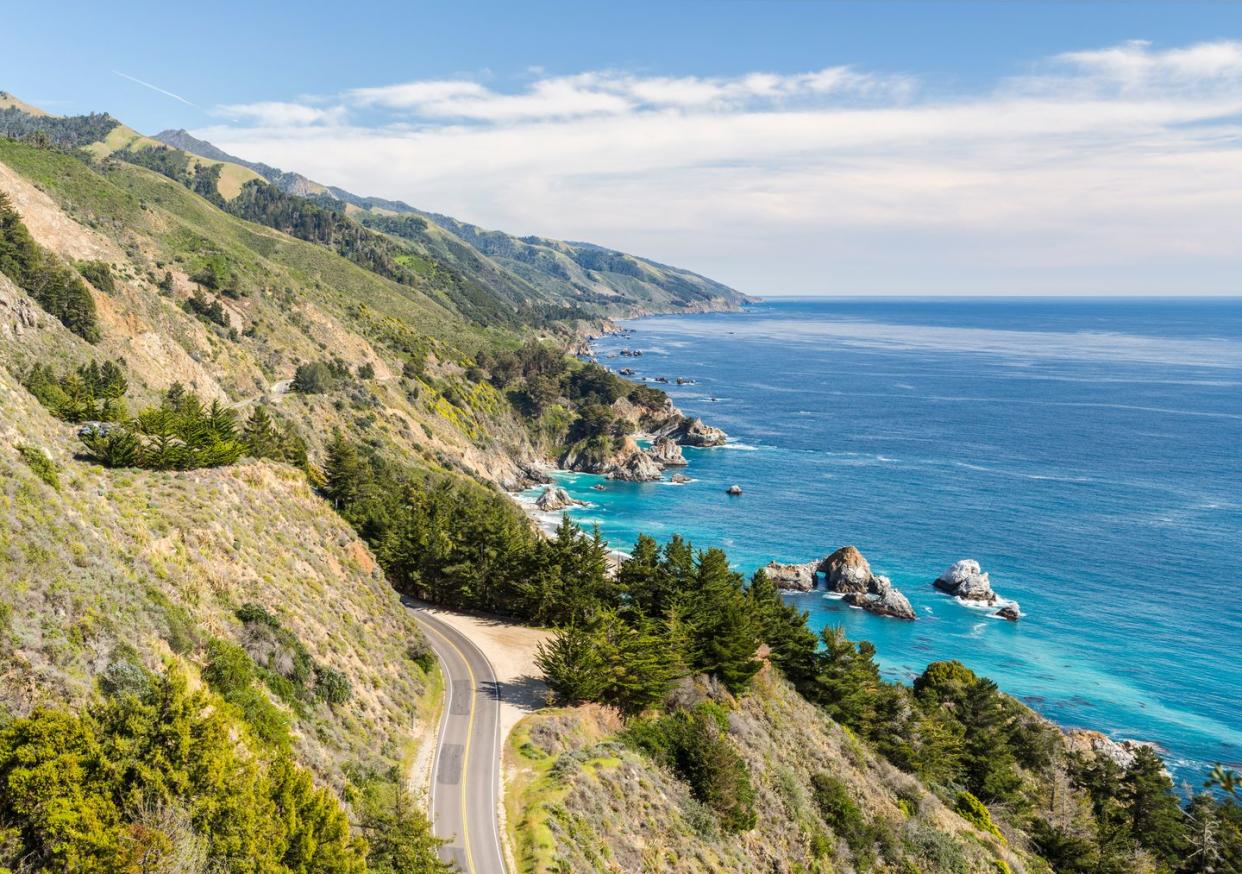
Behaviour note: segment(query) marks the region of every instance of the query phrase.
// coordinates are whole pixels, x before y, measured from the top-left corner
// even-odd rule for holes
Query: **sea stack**
[[[765,570],[776,586],[784,590],[804,592],[816,588],[816,571],[825,574],[826,591],[841,595],[846,603],[879,615],[912,621],[916,619],[915,611],[907,598],[886,577],[873,574],[868,562],[855,546],[844,546],[821,560],[800,564],[769,563]]]
[[[765,573],[777,588],[785,591],[808,592],[814,590],[816,583],[816,562],[810,562],[799,564],[785,564],[773,561],[764,567]]]
[[[727,435],[722,429],[706,425],[701,418],[693,418],[686,417],[672,435],[678,444],[703,448],[723,445],[727,440]]]
[[[994,615],[1015,622],[1021,615],[1017,602],[1003,600],[991,587],[989,573],[982,571],[979,563],[972,559],[965,559],[955,562],[932,583],[936,588],[963,601],[989,606],[1000,606]]]
[[[564,488],[549,486],[536,499],[535,504],[538,509],[545,512],[550,512],[565,509],[583,503],[573,499]]]

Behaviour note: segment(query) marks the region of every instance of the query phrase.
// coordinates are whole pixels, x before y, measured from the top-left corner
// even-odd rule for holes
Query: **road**
[[[441,850],[442,857],[467,874],[507,874],[496,812],[500,781],[500,686],[485,655],[464,635],[411,602],[414,613],[441,665],[445,680],[445,698],[431,780],[430,809],[434,835],[449,841]]]

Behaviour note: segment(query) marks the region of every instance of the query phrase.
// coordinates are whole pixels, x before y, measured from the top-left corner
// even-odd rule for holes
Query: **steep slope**
[[[751,691],[738,700],[704,679],[684,683],[678,694],[682,707],[713,700],[727,709],[728,736],[748,766],[755,789],[756,828],[739,835],[723,834],[710,811],[694,798],[686,784],[623,742],[615,713],[592,706],[543,712],[527,718],[512,735],[507,761],[511,777],[505,803],[521,872],[569,870],[619,872],[884,871],[971,872],[1026,871],[1025,860],[996,837],[971,826],[914,779],[875,756],[821,710],[808,703],[771,667],[760,672]],[[814,780],[828,774],[863,819],[849,823],[820,813]],[[870,832],[865,843],[853,832],[863,821]]]
[[[132,658],[154,672],[169,660],[197,667],[213,638],[245,645],[257,654],[264,643],[234,612],[247,602],[260,605],[277,618],[318,664],[342,673],[352,691],[347,702],[333,706],[296,701],[277,705],[291,721],[298,756],[324,779],[343,786],[348,768],[380,772],[409,755],[430,682],[411,658],[426,650],[420,631],[376,568],[368,550],[294,469],[265,462],[194,472],[111,471],[76,462],[73,428],[50,417],[8,373],[0,369],[0,559],[3,568],[4,670],[0,678],[0,710],[21,716],[40,706],[80,703],[90,695],[96,678]],[[32,452],[50,461],[56,473],[49,484],[31,463]],[[0,283],[0,299],[12,298],[13,289]],[[24,343],[43,328],[25,330]]]
[[[426,294],[396,285],[321,248],[233,218],[167,178],[123,162],[112,162],[100,174],[67,155],[0,140],[0,190],[8,194],[37,241],[68,260],[99,260],[110,265],[115,289],[94,292],[104,337],[96,347],[66,337],[62,353],[66,363],[101,357],[126,359],[136,398],[151,398],[178,379],[208,399],[219,397],[241,406],[270,401],[300,431],[314,450],[336,428],[352,434],[364,428],[371,443],[440,467],[456,467],[486,479],[516,484],[524,477],[517,462],[536,457],[525,430],[505,400],[486,384],[467,381],[463,365],[479,350],[496,344],[490,335],[463,322],[431,287]],[[337,390],[320,394],[287,393],[287,386],[300,364],[334,359],[346,361],[354,375]],[[188,313],[185,302],[205,294],[221,307],[223,325]],[[211,293],[193,279],[209,268],[226,274],[233,288]],[[19,369],[31,366],[37,357],[23,345],[0,349],[0,356]]]

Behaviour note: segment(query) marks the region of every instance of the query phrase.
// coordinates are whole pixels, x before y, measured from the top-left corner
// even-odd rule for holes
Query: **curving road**
[[[449,842],[441,848],[441,856],[467,874],[507,874],[496,812],[500,778],[500,686],[486,657],[470,639],[428,613],[422,605],[407,601],[441,664],[446,683],[444,705],[432,773],[430,796],[430,814],[435,835]]]

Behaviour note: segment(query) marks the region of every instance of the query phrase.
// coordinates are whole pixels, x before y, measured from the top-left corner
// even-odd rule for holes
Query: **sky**
[[[787,0],[601,4],[534,2],[387,3],[242,4],[90,3],[15,4],[0,14],[0,88],[59,115],[106,110],[144,133],[183,127],[231,152],[362,194],[393,198],[491,228],[599,243],[691,269],[758,295],[1242,295],[1242,2],[826,2]]]

